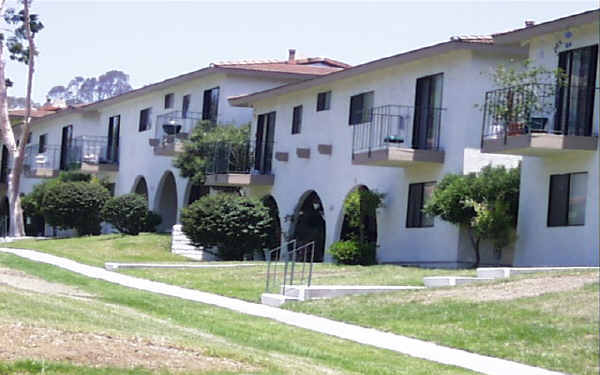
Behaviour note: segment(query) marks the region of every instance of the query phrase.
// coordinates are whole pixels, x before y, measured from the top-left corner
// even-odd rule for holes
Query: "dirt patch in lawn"
[[[201,352],[172,345],[167,342],[159,342],[137,337],[129,338],[114,337],[109,335],[68,331],[51,328],[30,326],[19,323],[0,324],[0,361],[11,361],[27,359],[58,361],[66,361],[78,364],[95,367],[106,367],[129,368],[141,367],[153,370],[164,369],[189,372],[200,371],[227,371],[236,372],[254,370],[245,364],[226,359],[207,356]]]
[[[94,296],[74,287],[58,283],[54,283],[32,276],[20,271],[7,268],[0,267],[0,283],[18,289],[35,292],[43,294],[56,295],[60,295],[72,297],[76,297],[89,298]]]
[[[508,300],[527,297],[533,297],[548,293],[563,292],[578,289],[589,283],[597,282],[600,274],[593,272],[574,275],[552,276],[544,276],[528,278],[513,281],[487,284],[480,284],[475,286],[455,287],[441,289],[425,290],[409,294],[407,298],[406,302],[419,302],[427,304],[436,302],[442,299],[453,298],[470,301],[478,302]]]

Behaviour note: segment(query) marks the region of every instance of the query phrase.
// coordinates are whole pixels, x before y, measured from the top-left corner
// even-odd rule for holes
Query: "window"
[[[217,121],[218,113],[219,88],[218,87],[208,90],[204,91],[203,101],[202,118],[204,120],[209,120],[215,122]]]
[[[434,218],[422,212],[424,206],[431,197],[436,182],[428,182],[426,183],[409,184],[409,187],[407,217],[406,228],[431,227],[434,225]]]
[[[33,132],[28,132],[27,135],[26,140],[26,144],[30,144],[31,143],[32,133]]]
[[[188,95],[183,96],[182,103],[182,118],[187,118],[187,115],[189,110],[191,99],[191,95],[188,94]]]
[[[164,109],[169,109],[174,107],[174,95],[173,93],[169,93],[164,96]]]
[[[292,134],[298,134],[301,132],[302,116],[302,105],[293,108],[292,129]]]
[[[38,153],[45,153],[47,149],[47,134],[43,134],[39,136],[38,149]]]
[[[373,100],[374,92],[372,91],[352,96],[350,99],[349,125],[353,125],[367,122],[371,121],[371,110],[373,106]]]
[[[559,226],[573,226],[585,224],[585,207],[587,191],[587,179],[588,175],[585,171],[584,173],[576,173],[555,175],[551,175],[550,178],[549,204],[547,225],[550,227]]]
[[[140,132],[145,131],[151,128],[151,116],[152,108],[150,107],[151,108],[146,108],[141,110],[140,112],[139,123],[139,130]]]
[[[331,95],[331,91],[326,91],[328,92],[324,92],[318,93],[317,100],[317,111],[322,111],[329,110],[330,108]]]

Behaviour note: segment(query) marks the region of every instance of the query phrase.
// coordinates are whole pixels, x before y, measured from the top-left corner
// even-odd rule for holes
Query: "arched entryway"
[[[138,176],[134,184],[132,191],[137,194],[145,197],[147,202],[148,202],[148,195],[149,197],[147,184],[145,178],[142,176]]]
[[[166,172],[161,179],[158,188],[155,201],[155,211],[161,215],[162,222],[158,229],[161,232],[169,232],[172,230],[172,226],[176,224],[177,220],[177,193],[175,177],[172,172]]]
[[[269,210],[270,216],[272,220],[271,225],[268,232],[267,248],[272,249],[281,246],[281,226],[278,206],[276,201],[272,195],[268,195],[262,198],[263,203]]]
[[[186,191],[186,197],[185,202],[186,206],[191,204],[200,198],[210,193],[210,187],[203,185],[188,183]]]
[[[324,207],[320,198],[315,191],[309,191],[302,195],[295,212],[291,238],[297,240],[297,246],[301,246],[315,240],[315,249],[314,260],[317,262],[323,262],[325,247],[326,225],[324,215]]]
[[[345,199],[343,209],[343,218],[340,236],[340,240],[347,240],[354,239],[363,242],[376,244],[377,240],[377,228],[376,209],[372,203],[369,204],[368,200],[373,199],[369,196],[370,190],[364,185],[359,185],[352,189]],[[352,206],[353,214],[359,216],[352,221],[345,212],[348,205]]]

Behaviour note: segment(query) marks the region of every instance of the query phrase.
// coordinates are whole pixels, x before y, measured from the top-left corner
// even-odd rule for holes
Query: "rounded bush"
[[[133,193],[110,198],[104,206],[101,212],[102,219],[116,227],[122,233],[136,235],[150,227],[147,219],[150,214],[146,200],[143,196]]]
[[[253,254],[255,250],[262,250],[266,245],[271,219],[268,209],[257,199],[230,194],[216,194],[202,197],[183,210],[181,220],[183,225],[182,230],[196,246],[212,247],[216,246],[218,250],[218,256],[225,260],[242,260],[244,256]]]
[[[144,218],[143,222],[142,223],[142,231],[145,232],[156,232],[158,226],[162,223],[162,219],[161,215],[153,211],[149,210]]]
[[[101,227],[100,226],[102,220],[100,213],[103,206],[110,197],[109,192],[99,184],[83,182],[60,182],[48,186],[43,196],[42,213],[49,225],[58,227],[62,229],[68,229],[73,228],[81,235],[100,234]]]
[[[376,245],[373,243],[361,243],[355,240],[349,240],[347,241],[338,241],[331,245],[329,251],[336,262],[341,264],[354,265],[371,265],[376,263]]]

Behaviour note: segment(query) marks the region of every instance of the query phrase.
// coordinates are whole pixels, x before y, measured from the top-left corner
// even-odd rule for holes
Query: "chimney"
[[[288,65],[289,64],[294,64],[296,63],[295,59],[295,55],[296,51],[295,49],[289,49]]]
[[[533,27],[535,25],[535,21],[531,20],[525,20],[525,26],[526,28]]]

